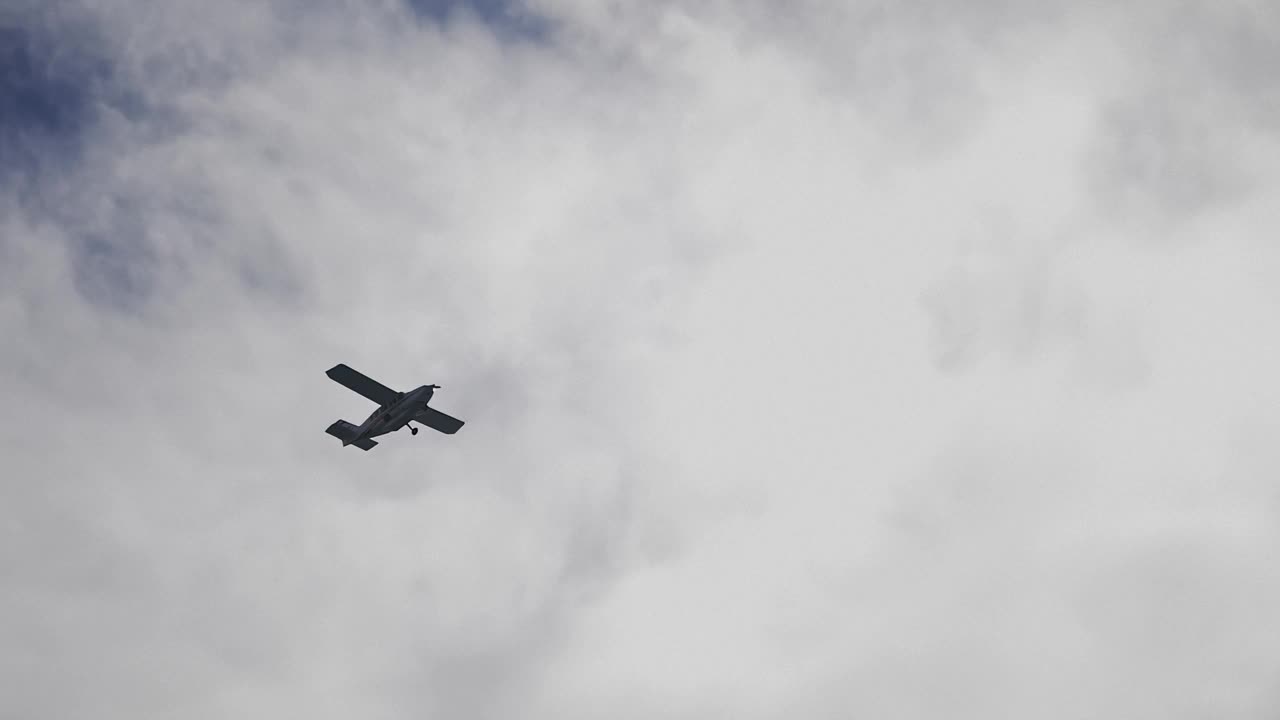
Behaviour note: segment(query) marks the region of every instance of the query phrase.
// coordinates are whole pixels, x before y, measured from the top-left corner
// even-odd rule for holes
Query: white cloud
[[[499,40],[472,20],[435,28],[387,4],[240,7],[243,13],[119,0],[90,8],[121,81],[146,97],[147,118],[105,109],[79,166],[39,179],[40,197],[8,197],[0,223],[0,382],[12,407],[2,424],[5,479],[0,514],[0,672],[9,688],[0,713],[26,717],[279,715],[405,717],[961,716],[1270,717],[1278,671],[1275,455],[1275,255],[1267,243],[1276,149],[1270,126],[1167,105],[1158,119],[1134,99],[1166,92],[1148,67],[1174,47],[1139,31],[1155,10],[1023,13],[993,2],[963,15],[926,3],[886,11],[810,1],[785,12],[747,3],[709,6],[536,3],[554,28],[544,39]],[[322,427],[368,408],[320,373],[341,360],[393,385],[440,382],[437,404],[469,421],[458,436],[393,437],[371,454],[338,448]],[[1241,69],[1231,54],[1202,80],[1243,105],[1260,80],[1228,82]],[[1176,171],[1203,161],[1242,189],[1203,196]],[[1258,9],[1250,48],[1278,27]]]

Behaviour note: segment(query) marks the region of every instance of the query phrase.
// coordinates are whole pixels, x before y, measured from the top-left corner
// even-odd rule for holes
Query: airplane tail
[[[326,429],[326,433],[341,440],[344,447],[348,445],[354,445],[366,451],[371,449],[379,443],[371,439],[367,438],[355,440],[358,428],[354,425],[344,420],[339,419]]]

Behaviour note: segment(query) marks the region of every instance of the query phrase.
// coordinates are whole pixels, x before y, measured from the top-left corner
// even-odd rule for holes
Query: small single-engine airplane
[[[426,406],[438,385],[421,386],[407,393],[394,391],[344,364],[339,364],[325,372],[328,377],[380,405],[359,427],[339,418],[325,432],[343,441],[343,446],[353,445],[367,451],[379,444],[371,438],[399,430],[414,421],[447,434],[454,434],[463,426],[464,422]],[[416,435],[419,428],[410,426],[411,434]]]

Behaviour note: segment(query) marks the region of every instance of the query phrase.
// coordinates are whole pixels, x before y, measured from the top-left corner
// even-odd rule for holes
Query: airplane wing
[[[464,421],[459,420],[429,407],[426,407],[415,416],[414,421],[446,434],[454,434],[464,425]]]
[[[399,394],[387,387],[349,367],[344,364],[338,364],[325,373],[328,377],[367,398],[381,406],[395,401]]]

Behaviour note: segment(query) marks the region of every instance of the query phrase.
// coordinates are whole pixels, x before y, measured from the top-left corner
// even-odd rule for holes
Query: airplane
[[[353,445],[367,452],[379,443],[371,438],[399,430],[414,421],[446,434],[455,434],[465,423],[426,405],[439,385],[425,385],[409,392],[397,392],[366,376],[344,364],[339,364],[325,372],[328,377],[380,405],[359,427],[340,418],[325,431],[342,441],[343,446]],[[418,428],[409,426],[412,435],[417,435]]]

